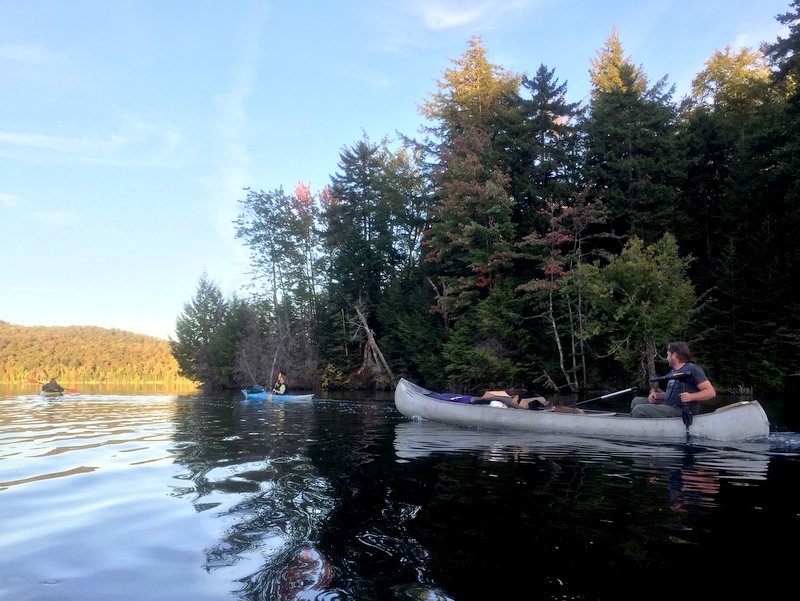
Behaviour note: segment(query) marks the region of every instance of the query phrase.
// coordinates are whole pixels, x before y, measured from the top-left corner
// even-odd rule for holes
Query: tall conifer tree
[[[437,90],[419,110],[432,123],[428,130],[433,138],[428,147],[428,156],[433,164],[432,182],[437,202],[430,209],[430,224],[424,239],[424,252],[429,282],[436,291],[435,309],[443,318],[450,337],[444,344],[445,370],[458,384],[487,385],[493,378],[509,376],[508,357],[523,348],[513,337],[520,325],[515,295],[504,293],[514,288],[511,279],[517,234],[513,221],[514,200],[509,191],[507,150],[509,139],[501,134],[511,111],[516,111],[521,77],[488,62],[480,37],[470,39],[468,49],[437,84]],[[476,366],[465,371],[461,367],[467,364]]]
[[[580,104],[567,102],[567,82],[559,83],[553,71],[541,64],[533,77],[522,76],[522,90],[531,97],[519,97],[516,109],[505,113],[498,135],[504,149],[505,171],[510,176],[510,191],[515,199],[514,220],[518,227],[520,235],[527,235],[537,227],[543,234],[548,223],[540,214],[552,202],[560,206],[570,205],[580,185],[581,138],[578,119],[582,112]]]
[[[433,283],[437,290],[437,309],[448,319],[484,296],[480,291],[493,285],[510,263],[515,234],[511,218],[513,201],[507,191],[508,178],[502,170],[494,142],[498,125],[508,110],[509,100],[518,96],[521,77],[488,62],[481,38],[475,36],[469,40],[469,48],[459,60],[452,61],[455,67],[445,70],[442,80],[437,82],[437,90],[419,110],[432,124],[428,130],[436,136],[434,182],[438,205],[431,210],[431,224],[424,241],[426,262],[435,265]]]
[[[624,239],[636,235],[651,243],[660,238],[664,231],[676,231],[685,226],[688,217],[676,211],[677,189],[681,171],[675,136],[676,108],[671,101],[672,90],[665,91],[665,78],[650,88],[642,68],[625,57],[615,29],[597,59],[593,60],[591,73],[593,86],[590,113],[584,124],[587,137],[586,175],[590,184],[589,201],[603,201],[611,215],[609,226],[612,234]]]
[[[192,380],[202,382],[212,387],[218,387],[223,383],[219,380],[214,348],[215,337],[226,315],[227,305],[217,284],[204,272],[199,280],[194,297],[184,305],[184,311],[177,317],[175,330],[176,338],[169,340],[173,355],[178,363],[181,375]]]

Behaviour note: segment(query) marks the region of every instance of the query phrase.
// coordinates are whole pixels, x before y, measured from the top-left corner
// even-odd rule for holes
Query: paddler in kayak
[[[273,386],[272,393],[282,395],[286,393],[287,387],[286,381],[281,371],[279,371],[275,385]]]
[[[42,386],[42,392],[49,393],[47,392],[54,393],[60,393],[64,391],[63,387],[59,385],[55,378],[52,378],[50,381]]]

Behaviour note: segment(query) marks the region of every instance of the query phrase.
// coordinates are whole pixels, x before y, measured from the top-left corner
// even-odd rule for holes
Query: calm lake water
[[[769,598],[797,591],[794,550],[800,534],[800,506],[796,494],[800,473],[800,432],[795,405],[763,402],[775,430],[766,440],[738,444],[614,441],[456,428],[405,419],[396,411],[390,396],[343,395],[295,404],[243,402],[241,392],[207,397],[147,390],[114,392],[86,389],[79,395],[46,400],[21,387],[0,389],[0,600],[136,600],[309,599],[332,600],[615,599],[647,596],[744,594],[751,589]]]

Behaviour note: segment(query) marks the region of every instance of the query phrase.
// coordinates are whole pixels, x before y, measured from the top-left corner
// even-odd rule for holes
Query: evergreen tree
[[[437,81],[437,90],[419,110],[431,123],[427,130],[437,137],[437,145],[427,150],[434,153],[436,166],[431,176],[437,202],[430,210],[430,223],[424,239],[424,260],[433,267],[430,280],[436,290],[437,308],[448,326],[450,318],[468,307],[483,295],[511,265],[515,235],[512,220],[513,201],[507,190],[508,179],[503,170],[495,142],[497,127],[509,110],[509,99],[518,97],[521,77],[488,62],[480,37],[469,39],[469,48],[460,59],[452,61],[455,67],[444,71],[442,80]]]
[[[494,136],[498,129],[498,122],[501,116],[509,108],[509,100],[518,97],[521,77],[489,62],[486,57],[486,51],[479,36],[474,36],[468,42],[469,48],[458,60],[452,60],[454,68],[444,70],[442,79],[436,82],[437,92],[431,94],[428,100],[419,107],[420,114],[432,124],[427,129],[446,147],[472,130],[478,130],[489,136]]]
[[[437,264],[437,310],[448,320],[461,314],[484,295],[511,266],[514,255],[515,230],[511,220],[513,203],[505,188],[508,180],[498,171],[484,168],[482,159],[488,143],[486,136],[478,130],[468,130],[454,145],[452,151],[442,157],[442,169],[440,179],[440,201],[425,237],[426,261]]]
[[[594,99],[605,93],[610,93],[616,91],[629,91],[643,97],[647,90],[647,78],[641,65],[634,65],[629,57],[625,57],[616,26],[613,26],[612,32],[603,49],[597,52],[597,58],[589,60],[592,66],[590,73],[592,84],[592,98]]]
[[[540,328],[527,324],[523,315],[525,299],[518,294],[512,281],[506,278],[487,290],[485,297],[475,302],[463,318],[456,320],[442,347],[444,369],[435,381],[446,377],[448,389],[460,388],[471,391],[493,388],[533,388],[536,380],[542,376],[544,359],[550,355],[548,340]]]
[[[711,367],[730,385],[776,389],[781,387],[789,374],[797,373],[800,324],[796,318],[800,261],[797,169],[799,120],[793,101],[797,71],[794,65],[798,15],[789,13],[778,18],[783,24],[790,24],[790,37],[761,47],[774,68],[774,76],[764,55],[746,48],[715,53],[693,82],[694,102],[687,116],[687,135],[690,165],[684,195],[685,208],[694,208],[695,226],[684,231],[683,245],[701,259],[692,275],[701,291],[708,291],[708,310],[697,326],[708,334],[702,344]],[[725,359],[735,355],[735,366]]]
[[[602,201],[610,212],[609,229],[612,234],[623,239],[636,235],[651,244],[665,231],[678,232],[688,221],[686,216],[676,211],[677,185],[680,181],[681,165],[676,146],[675,123],[677,112],[671,101],[672,90],[665,91],[666,83],[663,79],[649,89],[642,69],[625,57],[615,29],[604,49],[599,51],[591,72],[593,85],[589,116],[584,122],[587,140],[586,176],[590,183],[589,202]]]
[[[794,102],[800,100],[800,90],[797,86],[798,81],[797,77],[800,73],[800,0],[791,0],[790,4],[791,10],[776,17],[777,21],[789,29],[789,34],[785,39],[779,36],[775,42],[763,44],[763,51],[776,67],[775,80],[779,83],[789,83]]]
[[[443,376],[445,366],[441,351],[445,338],[445,332],[439,317],[430,310],[434,299],[424,266],[418,266],[413,269],[408,269],[399,277],[394,280],[382,298],[376,309],[375,315],[381,330],[380,346],[387,360],[397,374],[415,381],[423,381],[440,387],[447,383]]]
[[[553,72],[541,64],[533,78],[522,76],[522,88],[530,94],[530,98],[519,97],[518,110],[506,112],[507,118],[501,131],[505,138],[506,171],[510,178],[510,191],[515,200],[514,220],[521,235],[530,234],[537,226],[542,234],[548,224],[540,215],[552,203],[561,206],[570,205],[580,184],[581,138],[577,123],[582,111],[579,103],[567,103],[566,98],[566,83],[559,83]]]
[[[192,380],[201,382],[212,387],[220,386],[222,382],[218,378],[217,362],[214,355],[214,342],[217,331],[222,323],[227,310],[227,305],[217,284],[204,272],[200,277],[194,297],[184,305],[184,311],[177,317],[175,331],[176,339],[169,340],[173,355],[178,363],[181,375]]]
[[[377,371],[386,370],[379,360],[382,354],[376,342],[383,333],[382,324],[375,318],[375,311],[387,289],[404,270],[418,263],[420,239],[424,221],[424,187],[415,171],[413,157],[404,146],[395,151],[386,138],[376,145],[365,136],[362,140],[341,152],[338,173],[332,177],[332,185],[326,198],[322,218],[325,228],[322,239],[328,258],[328,281],[325,318],[316,331],[323,343],[323,357],[333,368],[360,374],[358,386],[367,385],[369,377],[386,377]]]
[[[733,182],[740,167],[736,165],[748,138],[762,129],[765,116],[774,110],[773,94],[768,89],[770,73],[762,54],[743,47],[735,54],[728,47],[724,52],[716,51],[693,81],[691,100],[684,102],[681,137],[687,161],[686,175],[677,210],[692,217],[685,227],[675,233],[683,249],[698,258],[691,275],[701,291],[714,286],[713,268],[720,249],[726,249],[729,237],[739,237],[742,219],[749,219],[732,201],[737,194]],[[745,171],[751,170],[744,164]]]
[[[343,149],[340,155],[339,172],[332,177],[329,203],[324,209],[323,217],[326,228],[323,235],[323,243],[329,255],[330,289],[333,298],[343,305],[351,304],[362,298],[370,306],[374,304],[389,281],[392,273],[403,261],[397,250],[393,233],[394,208],[390,202],[387,178],[380,147],[366,137],[352,147]]]
[[[732,169],[731,196],[736,206],[741,207],[740,239],[736,241],[746,262],[745,280],[751,301],[744,309],[744,325],[752,334],[752,343],[743,350],[756,386],[775,389],[784,385],[800,371],[800,320],[797,316],[800,309],[800,153],[800,91],[797,86],[800,76],[800,1],[791,2],[791,11],[778,16],[777,20],[788,27],[789,35],[770,44],[763,44],[762,50],[774,68],[772,92],[775,103],[762,107],[737,152]]]
[[[241,386],[242,381],[237,370],[237,355],[239,354],[242,341],[247,334],[250,324],[250,308],[247,302],[234,296],[231,300],[226,303],[226,309],[222,319],[215,331],[211,341],[215,380],[219,387],[228,388],[237,388]],[[247,378],[244,382],[248,385],[258,383]]]
[[[723,382],[752,385],[734,373],[763,353],[763,340],[769,336],[764,325],[772,321],[766,309],[778,288],[763,289],[765,282],[771,280],[764,268],[774,263],[774,249],[767,242],[774,238],[769,227],[762,234],[761,223],[772,212],[770,195],[765,194],[764,164],[759,155],[770,161],[772,143],[767,134],[777,114],[776,96],[769,88],[770,72],[762,54],[743,47],[734,53],[727,47],[724,52],[715,52],[694,80],[692,102],[686,111],[683,137],[689,166],[679,206],[681,211],[692,216],[691,222],[679,232],[679,241],[683,249],[699,259],[689,272],[697,288],[705,296],[707,310],[694,322],[695,330],[705,335],[698,348],[708,358],[707,365]],[[726,368],[723,356],[737,355],[737,367],[732,371]]]

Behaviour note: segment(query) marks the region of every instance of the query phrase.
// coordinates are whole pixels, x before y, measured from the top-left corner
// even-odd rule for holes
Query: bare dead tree
[[[358,317],[366,337],[365,349],[361,367],[357,370],[356,375],[362,377],[366,375],[370,375],[370,378],[379,382],[386,381],[393,386],[395,383],[395,378],[379,347],[369,326],[362,301],[358,301],[353,307]]]

